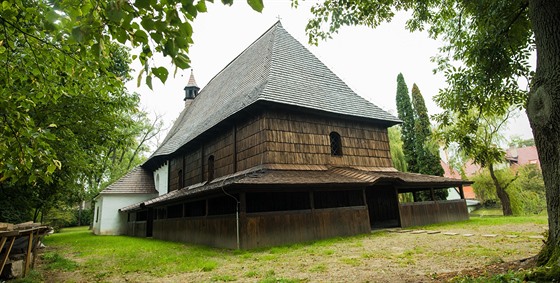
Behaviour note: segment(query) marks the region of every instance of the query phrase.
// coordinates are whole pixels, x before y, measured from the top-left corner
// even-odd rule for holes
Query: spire
[[[198,87],[194,77],[193,69],[191,69],[191,72],[189,80],[187,84],[187,87]]]
[[[198,94],[198,92],[200,89],[197,85],[195,80],[193,71],[191,68],[191,72],[189,80],[186,87],[184,88],[185,92],[185,96],[184,101],[187,102],[188,100],[192,100],[195,99]]]

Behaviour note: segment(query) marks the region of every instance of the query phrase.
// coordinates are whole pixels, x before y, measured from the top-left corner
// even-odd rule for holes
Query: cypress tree
[[[414,145],[417,161],[416,165],[419,173],[439,176],[443,176],[444,171],[441,165],[437,146],[430,143],[431,127],[426,105],[422,95],[417,85],[413,83],[412,92],[411,90],[414,115],[414,131],[415,141]],[[438,199],[446,199],[448,194],[446,190],[437,190],[434,196]],[[422,193],[421,196],[424,200],[431,200],[431,194],[429,193]]]
[[[413,111],[407,86],[402,73],[399,73],[397,77],[397,85],[396,102],[398,115],[399,119],[403,121],[402,128],[403,150],[408,165],[407,167],[409,172],[417,172],[417,157],[415,153],[414,136],[414,122]]]

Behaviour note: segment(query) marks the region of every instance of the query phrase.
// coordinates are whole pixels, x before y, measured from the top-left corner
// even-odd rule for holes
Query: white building
[[[153,173],[139,167],[134,168],[126,175],[99,193],[94,199],[95,203],[93,225],[93,233],[97,235],[120,235],[126,233],[127,214],[118,212],[120,208],[133,204],[151,199],[159,195],[167,193],[167,165],[164,165]],[[159,184],[155,184],[154,178],[158,178]],[[160,189],[158,193],[156,187]]]

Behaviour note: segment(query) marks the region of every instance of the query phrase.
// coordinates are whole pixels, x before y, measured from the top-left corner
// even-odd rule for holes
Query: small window
[[[99,209],[100,211],[99,206],[97,206],[96,211],[96,222],[95,220],[96,224],[99,220]]]
[[[157,191],[158,190],[159,192],[159,184],[160,176],[158,172],[156,175],[155,186]]]
[[[184,185],[184,183],[183,170],[179,170],[178,173],[178,181],[179,189],[182,189]]]
[[[341,135],[336,132],[331,132],[329,135],[330,139],[331,153],[332,156],[341,156],[343,155],[342,148]]]
[[[208,159],[207,175],[208,179],[207,180],[208,182],[214,179],[214,157],[212,154]]]

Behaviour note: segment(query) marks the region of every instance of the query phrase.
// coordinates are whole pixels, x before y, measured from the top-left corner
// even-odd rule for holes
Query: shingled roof
[[[189,186],[149,200],[130,205],[119,210],[128,211],[140,209],[144,206],[154,206],[201,194],[219,191],[230,186],[257,186],[261,188],[270,188],[278,184],[283,187],[292,186],[329,185],[352,184],[358,186],[372,186],[383,182],[387,182],[400,188],[407,189],[442,188],[453,187],[473,183],[465,180],[395,171],[397,170],[373,171],[368,171],[350,167],[338,167],[312,166],[308,169],[304,169],[299,166],[286,166],[285,169],[278,170],[275,165],[262,165],[215,179],[210,182],[197,183]]]
[[[151,158],[169,155],[227,118],[260,101],[300,107],[340,115],[363,118],[392,125],[401,121],[358,95],[327,67],[282,27],[281,23],[277,22],[213,78],[200,92],[191,105],[183,110],[160,147],[155,152]]]
[[[153,174],[149,172],[141,167],[135,167],[135,168],[100,192],[100,194],[156,194],[158,193],[154,186]]]

